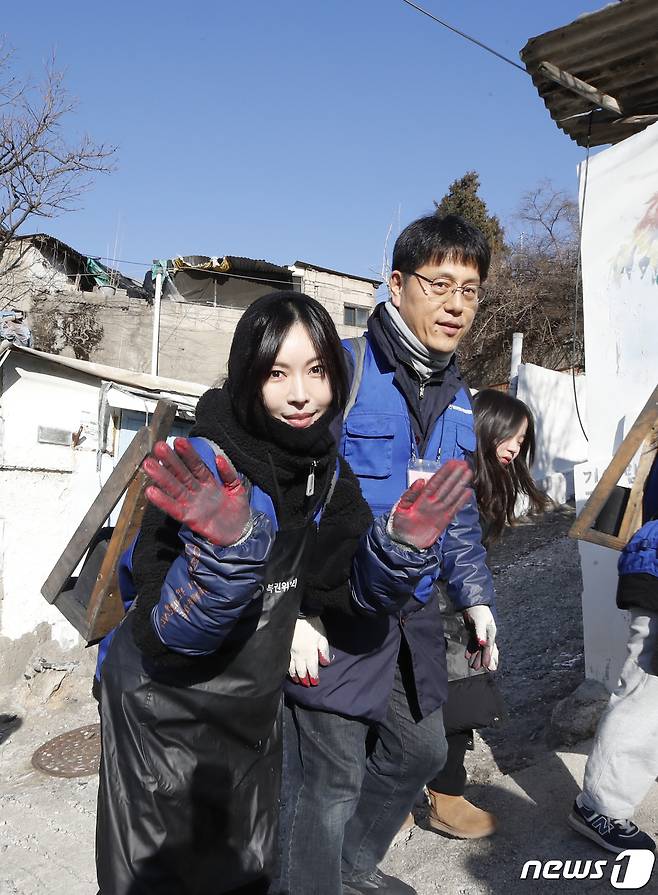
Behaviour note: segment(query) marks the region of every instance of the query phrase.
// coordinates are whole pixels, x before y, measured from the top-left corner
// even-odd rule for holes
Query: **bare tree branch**
[[[7,46],[0,42],[0,269],[8,245],[31,218],[51,218],[78,207],[81,195],[92,186],[95,175],[111,171],[115,148],[104,144],[98,144],[86,135],[75,141],[66,140],[65,132],[69,117],[76,110],[76,104],[65,88],[62,73],[56,69],[54,59],[48,64],[41,84],[20,78],[12,72],[13,54]]]
[[[473,327],[460,350],[460,363],[468,381],[477,386],[497,384],[505,381],[508,375],[513,332],[524,332],[524,360],[557,369],[583,366],[582,305],[581,285],[578,281],[578,264],[579,238],[577,207],[573,198],[544,181],[522,197],[517,219],[525,226],[522,235],[495,258],[487,285],[487,293]],[[574,311],[577,311],[578,328],[574,345],[573,330]]]

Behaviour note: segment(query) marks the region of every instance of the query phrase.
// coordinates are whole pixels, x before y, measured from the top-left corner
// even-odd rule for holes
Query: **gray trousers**
[[[586,807],[612,818],[626,820],[631,818],[658,775],[658,677],[651,673],[652,658],[658,647],[658,614],[643,610],[632,610],[628,646],[628,655],[622,670],[619,682],[599,723],[592,750],[586,763],[582,800]]]

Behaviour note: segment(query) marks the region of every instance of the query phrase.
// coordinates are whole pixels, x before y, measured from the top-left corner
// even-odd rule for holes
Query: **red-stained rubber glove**
[[[469,643],[465,655],[472,669],[477,670],[484,668],[494,672],[497,668],[499,659],[498,650],[495,642],[497,633],[497,627],[490,607],[485,605],[476,605],[467,609],[463,613],[464,622],[470,633]]]
[[[405,491],[392,511],[389,523],[389,533],[394,540],[421,549],[429,547],[435,543],[458,511],[467,501],[470,493],[469,484],[472,478],[471,467],[463,460],[449,460],[428,480],[418,479]]]
[[[251,521],[251,512],[247,493],[232,464],[225,456],[216,456],[216,464],[222,483],[218,483],[187,439],[175,438],[173,451],[164,441],[157,442],[150,456],[143,462],[142,467],[154,484],[150,484],[145,491],[148,500],[172,517],[216,545],[227,546],[234,544],[248,533]]]

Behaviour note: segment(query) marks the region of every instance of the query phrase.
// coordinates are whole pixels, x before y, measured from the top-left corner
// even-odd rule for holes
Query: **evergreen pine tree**
[[[504,230],[497,216],[489,214],[486,204],[478,194],[480,179],[477,171],[470,171],[452,183],[440,202],[434,202],[437,215],[442,216],[453,214],[461,216],[470,223],[478,227],[484,233],[488,240],[494,256],[504,248]]]

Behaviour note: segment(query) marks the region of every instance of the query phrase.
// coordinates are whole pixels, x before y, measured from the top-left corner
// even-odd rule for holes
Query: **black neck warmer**
[[[242,426],[235,412],[227,386],[221,389],[211,389],[202,396],[197,406],[197,422],[190,435],[205,437],[215,442],[224,450],[238,470],[272,497],[281,529],[296,527],[304,523],[326,496],[336,467],[337,448],[329,430],[331,416],[328,411],[308,429],[299,430],[271,418],[271,438],[257,437]],[[306,495],[308,478],[312,471],[315,479],[314,494],[309,499]],[[264,420],[263,430],[269,428]]]

